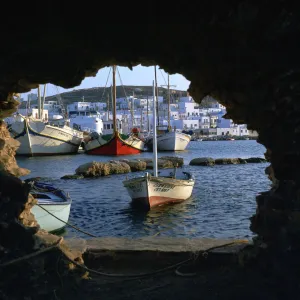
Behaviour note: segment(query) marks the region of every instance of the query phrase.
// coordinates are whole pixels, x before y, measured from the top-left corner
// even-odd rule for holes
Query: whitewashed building
[[[67,112],[69,113],[72,111],[102,111],[107,108],[107,104],[102,102],[75,102],[68,105],[67,106]]]

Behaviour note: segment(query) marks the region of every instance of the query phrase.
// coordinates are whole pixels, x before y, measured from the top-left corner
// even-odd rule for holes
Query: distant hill
[[[96,88],[83,89],[75,90],[68,92],[61,93],[60,95],[63,100],[64,104],[67,105],[71,103],[80,101],[93,102],[106,102],[108,97],[110,96],[111,91],[111,87],[94,87]],[[139,97],[143,98],[148,96],[152,96],[152,86],[117,86],[116,89],[117,98],[128,96],[128,97],[133,95],[134,92],[135,97]],[[185,91],[172,89],[171,93],[173,101],[179,99],[179,97],[185,96],[188,93]],[[162,87],[158,87],[159,96],[163,96],[166,100],[167,96],[167,89]],[[46,100],[56,100],[56,95],[46,97]]]
[[[110,97],[111,93],[111,87],[94,87],[96,88],[81,89],[77,89],[72,91],[60,93],[62,99],[65,106],[74,102],[79,102],[83,101],[90,102],[107,102],[108,97]],[[152,96],[152,86],[128,86],[117,86],[116,89],[117,98],[128,96],[127,97],[134,95],[139,98],[146,98],[148,94],[148,96]],[[171,103],[177,102],[181,96],[182,97],[187,96],[187,91],[172,89],[170,89],[171,93]],[[159,96],[163,96],[165,101],[167,98],[167,88],[162,87],[158,87],[158,92]],[[215,101],[210,97],[208,98],[206,97],[201,104],[200,107],[208,107],[209,103]],[[55,101],[57,100],[57,95],[54,95],[46,97],[46,101],[52,100]],[[27,102],[23,101],[19,107],[21,108],[25,108]],[[30,106],[37,105],[37,101],[32,101]]]

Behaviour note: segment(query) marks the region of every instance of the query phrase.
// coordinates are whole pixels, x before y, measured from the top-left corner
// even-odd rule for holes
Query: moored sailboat
[[[118,130],[116,115],[116,82],[115,77],[116,71],[116,67],[114,64],[113,69],[113,129],[113,133],[110,135],[96,135],[89,141],[85,143],[84,148],[86,154],[97,155],[129,155],[138,154],[142,151],[144,151],[144,142],[139,138],[138,134],[133,132],[129,135],[121,134]]]
[[[41,106],[40,88],[38,88],[38,114],[37,118],[30,116],[24,116],[20,114],[17,114],[14,121],[8,128],[11,136],[20,142],[20,145],[16,152],[17,155],[32,156],[71,154],[77,153],[83,138],[83,133],[73,129],[65,125],[61,127],[49,125],[43,118],[43,111]]]
[[[132,179],[123,181],[123,184],[132,199],[133,203],[145,209],[149,209],[155,206],[164,205],[164,204],[181,202],[186,200],[191,196],[194,186],[195,180],[192,174],[188,172],[178,171],[175,167],[174,171],[166,170],[162,172],[158,172],[157,167],[157,152],[156,121],[156,117],[154,83],[153,85],[153,137],[153,150],[154,172],[153,176],[148,173],[141,177],[137,177]]]
[[[169,73],[168,76],[168,86],[167,84],[168,92],[168,125],[166,126],[161,126],[161,129],[157,137],[157,150],[160,151],[181,151],[185,150],[191,140],[191,136],[187,134],[181,132],[171,127],[170,120],[170,90]],[[147,142],[149,148],[152,148],[153,144],[153,139],[149,138]]]
[[[72,154],[77,153],[83,137],[82,133],[67,126],[62,127],[58,127],[45,124],[42,120],[37,120],[30,117],[19,115],[17,120],[11,124],[9,130],[12,137],[20,142],[20,145],[16,152],[16,155],[33,156],[59,155],[64,154]]]

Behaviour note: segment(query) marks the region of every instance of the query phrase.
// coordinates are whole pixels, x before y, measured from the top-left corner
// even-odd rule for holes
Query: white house
[[[192,97],[191,96],[187,96],[185,97],[181,97],[179,98],[179,102],[194,102],[195,103]]]
[[[106,103],[100,102],[75,102],[68,105],[67,106],[67,111],[68,113],[72,111],[100,111],[105,109],[107,105]]]
[[[171,120],[170,122],[172,127],[175,127],[176,129],[187,130],[194,130],[199,128],[199,120],[185,120],[179,119],[177,120]]]
[[[202,116],[201,118],[200,116],[199,123],[199,128],[202,129],[206,129],[210,128],[210,117],[208,116]]]
[[[184,117],[194,116],[198,116],[200,115],[200,111],[199,108],[194,108],[197,107],[197,106],[195,102],[179,102],[179,104],[178,105],[180,114]]]
[[[233,127],[233,121],[230,119],[219,118],[217,121],[217,127],[220,128],[229,128]]]

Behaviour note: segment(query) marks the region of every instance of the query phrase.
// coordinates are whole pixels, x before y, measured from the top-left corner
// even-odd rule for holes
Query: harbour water
[[[130,204],[131,200],[122,184],[122,180],[138,175],[138,173],[133,173],[88,179],[70,180],[60,180],[63,175],[75,173],[75,169],[81,164],[92,161],[107,161],[112,159],[148,157],[152,157],[151,153],[146,152],[136,156],[120,157],[94,156],[83,154],[60,156],[27,158],[19,157],[17,159],[19,166],[30,169],[32,173],[22,179],[33,177],[46,177],[48,181],[69,193],[73,201],[71,206],[70,223],[100,237],[106,236],[127,237],[162,236],[187,237],[236,238],[249,238],[253,235],[249,228],[250,223],[249,218],[256,211],[255,197],[258,193],[269,189],[270,183],[264,171],[268,163],[232,165],[220,165],[211,167],[189,166],[190,160],[197,157],[210,157],[214,158],[235,157],[245,158],[252,157],[264,157],[265,148],[253,140],[236,141],[190,142],[186,151],[180,152],[160,152],[157,156],[174,156],[183,157],[185,164],[184,168],[193,172],[196,178],[196,184],[191,198],[183,203],[156,208],[148,212],[141,212],[133,209]],[[71,228],[66,228],[64,235],[70,237],[76,236],[87,237]]]

